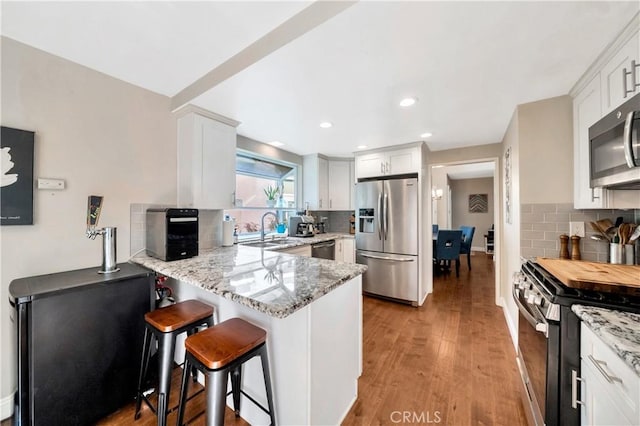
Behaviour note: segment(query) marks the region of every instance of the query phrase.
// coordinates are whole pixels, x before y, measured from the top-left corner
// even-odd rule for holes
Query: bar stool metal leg
[[[231,369],[230,374],[234,407],[235,414],[236,418],[240,416],[241,390],[241,385],[242,381],[241,377],[242,365],[239,365],[235,368]]]
[[[269,413],[270,416],[271,426],[276,426],[275,414],[275,410],[273,402],[273,394],[271,386],[271,381],[269,368],[267,347],[265,343],[259,351],[263,371],[263,375],[265,383]]]
[[[171,369],[173,362],[175,342],[175,333],[163,333],[158,337],[159,353],[159,377],[158,400],[157,412],[158,426],[165,426],[168,406],[168,398],[170,393],[171,377]]]
[[[177,417],[177,426],[183,426],[183,421],[185,408],[187,397],[187,390],[188,382],[190,374],[190,369],[192,368],[188,355],[187,355],[184,362],[182,378]]]
[[[136,397],[136,401],[135,414],[134,418],[135,420],[139,419],[142,400],[142,392],[143,381],[146,376],[151,350],[150,347],[152,338],[152,334],[145,325],[145,328],[142,353],[140,367],[140,371],[139,375],[137,392]]]
[[[207,401],[206,424],[208,426],[221,426],[224,424],[224,420],[226,401],[228,370],[226,369],[215,371],[208,371],[206,375],[206,397]]]

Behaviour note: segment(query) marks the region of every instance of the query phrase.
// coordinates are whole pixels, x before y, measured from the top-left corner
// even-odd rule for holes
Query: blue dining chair
[[[471,264],[470,257],[473,237],[475,231],[475,227],[467,226],[461,226],[460,228],[462,232],[462,240],[460,250],[460,254],[466,254],[467,256],[468,269],[471,270]]]
[[[434,255],[434,260],[437,266],[440,266],[443,261],[446,265],[450,267],[451,261],[455,259],[456,265],[456,277],[459,277],[460,261],[459,262],[460,253],[460,249],[462,238],[462,230],[439,230],[436,242],[436,249]]]

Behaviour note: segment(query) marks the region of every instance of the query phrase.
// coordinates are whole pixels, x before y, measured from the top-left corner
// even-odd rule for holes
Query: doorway
[[[499,158],[491,158],[430,165],[431,196],[431,225],[438,225],[438,229],[458,229],[463,225],[476,227],[472,243],[472,250],[477,254],[487,256],[493,263],[494,270],[495,304],[500,306],[500,285],[499,281],[500,261],[500,189]],[[488,239],[493,239],[493,252],[487,253],[489,248],[485,241],[485,234]],[[461,271],[466,269],[466,255],[462,255],[461,260]]]

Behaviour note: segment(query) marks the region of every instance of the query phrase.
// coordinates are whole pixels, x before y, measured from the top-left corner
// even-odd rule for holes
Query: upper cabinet
[[[573,100],[574,134],[574,208],[578,209],[595,208],[605,208],[607,203],[605,199],[607,191],[601,188],[590,188],[590,172],[589,168],[590,160],[588,129],[593,124],[602,116],[600,80],[597,75]]]
[[[307,202],[311,210],[352,210],[353,186],[352,170],[353,168],[353,161],[346,159],[328,159],[316,154],[303,156],[303,197],[305,206]]]
[[[421,152],[419,146],[396,149],[386,151],[382,151],[357,155],[355,160],[356,170],[356,179],[393,175],[398,175],[412,173],[419,173],[421,166]]]
[[[220,120],[212,119],[216,114],[189,112],[178,118],[177,124],[178,140],[177,144],[178,206],[205,209],[226,209],[234,207],[235,199],[236,127],[238,123],[220,116]]]
[[[620,105],[635,94],[640,92],[640,86],[636,88],[635,84],[640,84],[640,43],[639,38],[640,34],[638,32],[626,42],[620,49],[604,66],[600,72],[600,77],[602,92],[602,114],[605,115]]]
[[[633,82],[640,83],[640,34],[638,30],[640,23],[640,15],[636,15],[619,37],[598,59],[576,85],[573,92],[574,148],[574,209],[611,208],[637,208],[640,198],[640,191],[618,190],[608,190],[590,187],[590,151],[588,131],[598,120],[636,94],[640,92],[640,86],[636,87]]]

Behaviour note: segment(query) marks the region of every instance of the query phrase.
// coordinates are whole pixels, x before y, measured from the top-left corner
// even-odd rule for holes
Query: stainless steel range
[[[579,393],[580,361],[580,319],[570,310],[573,304],[594,306],[640,313],[640,294],[625,294],[570,288],[563,284],[540,265],[532,261],[528,261],[522,265],[521,271],[514,275],[512,293],[519,310],[518,341],[518,353],[517,360],[524,388],[523,397],[530,424],[541,425],[580,425],[580,397]]]

